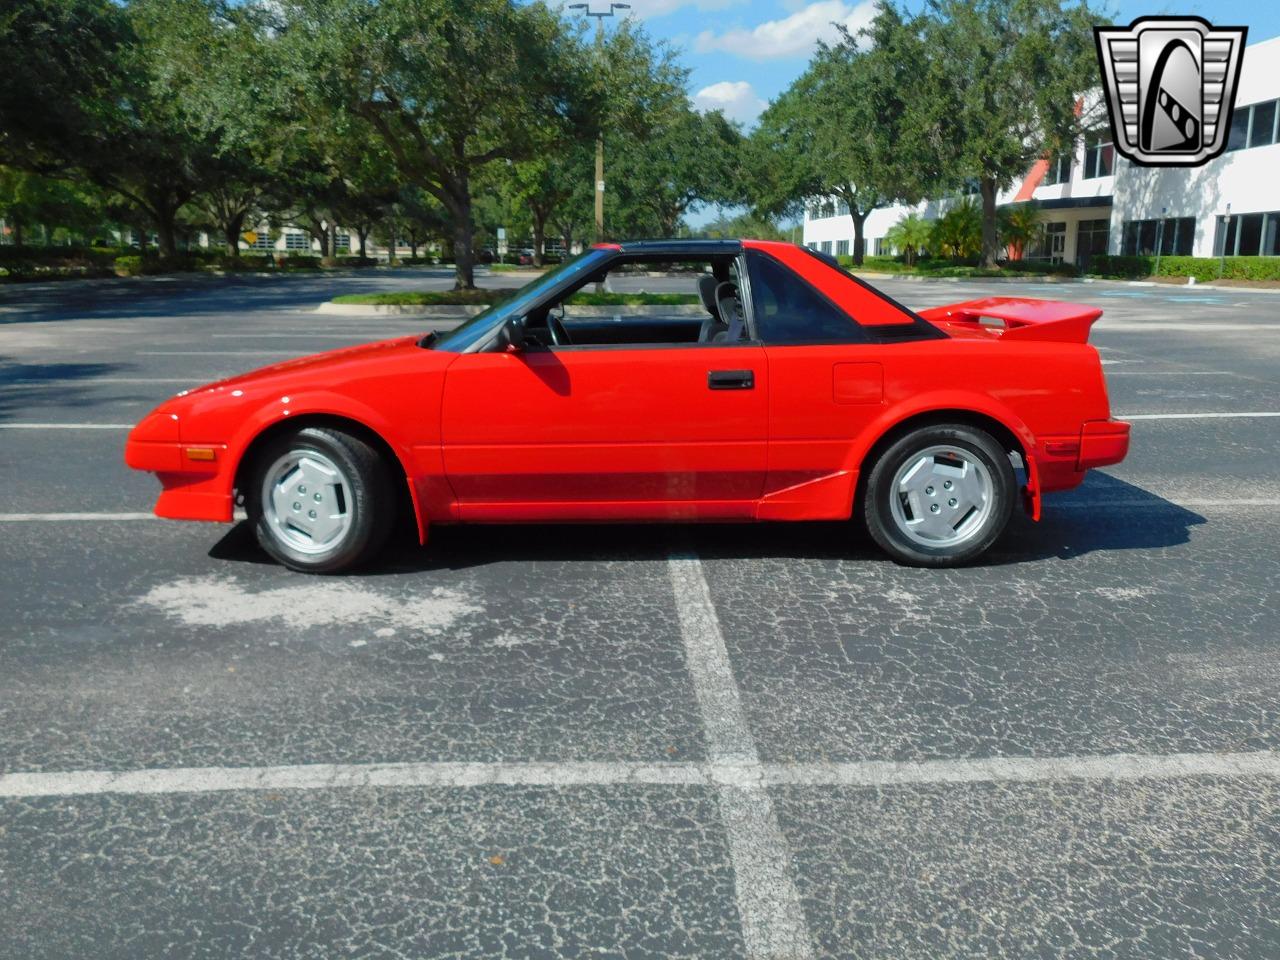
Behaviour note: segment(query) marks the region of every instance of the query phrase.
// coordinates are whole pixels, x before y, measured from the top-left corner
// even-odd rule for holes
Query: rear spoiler
[[[919,311],[919,316],[930,322],[975,324],[990,329],[993,325],[987,321],[999,321],[1003,329],[992,330],[1007,339],[1087,343],[1091,326],[1104,312],[1099,308],[1066,302],[1006,297],[991,297]]]

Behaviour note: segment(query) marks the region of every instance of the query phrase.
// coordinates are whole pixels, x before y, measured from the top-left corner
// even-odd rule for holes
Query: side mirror
[[[523,349],[525,341],[525,326],[526,318],[522,316],[513,316],[504,323],[498,342],[499,349],[503,351],[519,351]]]

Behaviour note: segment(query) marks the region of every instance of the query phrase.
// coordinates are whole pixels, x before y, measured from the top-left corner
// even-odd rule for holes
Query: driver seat
[[[713,334],[711,342],[719,343],[726,342],[735,342],[743,339],[746,332],[745,313],[736,284],[731,281],[723,281],[716,286],[716,295],[718,314],[726,321],[723,325],[723,329]]]

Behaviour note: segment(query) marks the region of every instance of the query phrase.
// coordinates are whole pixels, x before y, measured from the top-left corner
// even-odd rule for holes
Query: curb
[[[933,277],[910,274],[874,272],[854,272],[855,276],[860,278],[891,279],[912,282],[928,282],[1010,284],[1046,283],[1059,284],[1076,284],[1097,282],[1097,278],[1060,277],[1051,275],[1018,277]]]
[[[454,319],[473,316],[487,309],[487,305],[403,305],[345,304],[326,301],[315,308],[314,313],[349,316],[411,316],[429,318]]]

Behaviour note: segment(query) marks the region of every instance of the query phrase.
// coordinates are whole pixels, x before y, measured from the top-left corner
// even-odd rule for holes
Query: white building
[[[1028,257],[1085,265],[1095,253],[1154,254],[1158,239],[1163,253],[1200,256],[1235,255],[1280,256],[1280,37],[1245,47],[1227,153],[1196,168],[1148,168],[1135,166],[1114,151],[1108,126],[1077,143],[1072,154],[1037,162],[1020,183],[999,195],[1000,205],[1034,201],[1042,216],[1043,237],[1028,253]],[[831,201],[805,210],[804,244],[831,254],[852,253],[853,221]],[[949,201],[877,209],[867,218],[864,229],[867,254],[893,254],[883,241],[886,233],[902,217],[913,210],[935,218]]]

